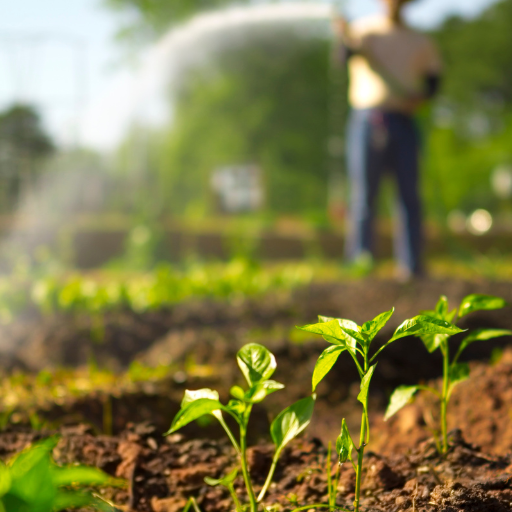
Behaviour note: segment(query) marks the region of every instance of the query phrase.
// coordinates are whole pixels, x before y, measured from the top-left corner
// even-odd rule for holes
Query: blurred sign
[[[264,201],[263,172],[257,165],[240,165],[238,166],[229,166],[216,169],[212,174],[211,185],[213,190],[216,195],[220,209],[225,212],[230,213],[236,213],[257,211],[262,208]]]

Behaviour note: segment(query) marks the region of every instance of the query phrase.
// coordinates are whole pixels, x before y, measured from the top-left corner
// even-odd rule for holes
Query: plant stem
[[[229,438],[233,445],[238,455],[240,455],[240,448],[233,434],[229,428],[221,414],[218,415],[220,416],[216,416],[221,425],[224,429]]]
[[[331,458],[332,448],[332,444],[329,440],[327,454],[326,469],[327,475],[326,473],[328,490],[329,502],[329,506],[333,507],[332,498],[333,491],[332,486],[332,479],[331,470],[332,462]]]
[[[235,504],[236,511],[238,512],[242,512],[242,507],[235,490],[233,484],[230,484],[228,488],[230,492],[232,498]]]
[[[249,499],[251,512],[257,512],[257,504],[248,468],[246,453],[247,448],[246,433],[247,425],[252,406],[248,405],[246,410],[244,413],[243,424],[240,425],[240,459],[244,481]]]
[[[277,464],[281,451],[276,451],[273,458],[271,467],[270,469],[264,485],[259,494],[257,500],[258,503],[262,501],[272,481],[273,477]]]
[[[448,345],[449,344],[445,343],[442,351],[443,357],[443,387],[441,401],[441,421],[442,443],[442,454],[445,456],[448,450],[447,429],[447,416],[448,394],[449,386],[450,382],[449,369],[449,350]]]
[[[357,470],[356,477],[356,482],[355,497],[354,506],[355,512],[359,512],[359,506],[361,486],[362,474],[363,459],[364,453],[366,432],[367,416],[366,408],[364,408],[363,411],[361,423],[360,442],[359,449],[357,450],[358,454]]]

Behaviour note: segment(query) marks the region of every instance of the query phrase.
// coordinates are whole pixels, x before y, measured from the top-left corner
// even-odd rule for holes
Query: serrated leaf
[[[463,299],[459,308],[459,316],[462,317],[472,312],[482,310],[493,310],[500,309],[508,305],[504,299],[498,297],[480,294],[471,294]]]
[[[398,339],[411,335],[418,336],[429,334],[444,334],[452,336],[453,335],[464,331],[451,323],[432,317],[424,315],[420,315],[410,319],[406,320],[398,327],[389,343]]]
[[[401,386],[396,388],[391,397],[385,414],[384,421],[386,421],[395,414],[406,405],[408,404],[411,399],[416,393],[420,388],[417,386]]]
[[[450,368],[450,374],[449,372],[450,380],[450,393],[456,385],[468,379],[470,375],[470,369],[468,363],[457,363]]]
[[[303,431],[309,425],[313,412],[316,396],[313,395],[296,402],[281,412],[274,420],[271,425],[270,430],[272,439],[276,447],[276,453],[280,452],[284,447],[288,443]]]
[[[330,347],[323,351],[316,363],[313,374],[312,379],[312,388],[313,392],[315,391],[317,386],[321,381],[329,372],[337,360],[341,353],[347,350],[344,346],[335,345]]]
[[[182,428],[191,422],[207,414],[211,414],[215,411],[220,411],[225,407],[217,400],[206,398],[200,398],[190,403],[184,408],[179,411],[173,421],[170,430],[163,435],[168,435]]]
[[[360,391],[357,398],[363,405],[366,410],[367,406],[367,403],[369,390],[370,382],[375,370],[377,363],[369,368],[367,372],[364,376],[361,382]]]
[[[272,380],[267,380],[258,383],[251,387],[245,394],[243,398],[244,401],[250,403],[258,403],[265,399],[268,395],[276,391],[283,389],[285,386],[282,384]]]
[[[363,324],[362,329],[362,333],[366,335],[370,344],[377,334],[386,324],[393,314],[395,309],[393,307],[391,310],[386,312],[382,313],[372,320],[367,322]]]
[[[0,497],[6,494],[9,490],[11,486],[11,476],[9,468],[0,460]]]
[[[344,464],[348,460],[352,461],[352,451],[356,448],[351,438],[345,419],[342,420],[342,425],[340,434],[337,439],[336,444],[336,449],[339,459],[339,464]]]
[[[502,329],[479,329],[474,331],[462,340],[459,350],[460,354],[467,346],[476,341],[484,341],[501,337],[506,336],[512,336],[512,330]]]
[[[220,479],[216,479],[209,477],[205,477],[204,480],[208,485],[213,486],[221,485],[227,487],[231,486],[236,479],[238,473],[238,469],[236,468],[224,477]]]
[[[263,380],[269,379],[276,369],[276,361],[274,355],[267,349],[264,346],[254,343],[243,346],[237,355],[237,358],[239,366],[250,387]]]

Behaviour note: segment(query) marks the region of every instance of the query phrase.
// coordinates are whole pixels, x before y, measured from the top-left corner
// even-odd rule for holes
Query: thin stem
[[[230,493],[233,500],[235,504],[236,511],[238,512],[242,512],[242,507],[235,490],[233,484],[230,484],[228,487]]]
[[[265,483],[258,496],[257,501],[258,503],[262,501],[272,481],[273,477],[277,464],[281,451],[276,450],[273,458],[271,467],[267,476]]]
[[[321,504],[314,504],[312,505],[308,505],[297,508],[292,510],[292,512],[298,512],[306,510],[317,509],[327,509],[334,510],[332,509],[334,508],[329,505]],[[345,512],[351,512],[347,509],[337,507],[336,510],[338,512],[338,511]]]
[[[226,423],[221,413],[219,416],[216,416],[222,426],[226,432],[236,451],[239,456],[240,454],[240,448],[233,434]]]
[[[364,373],[358,360],[356,355],[349,349],[348,351],[352,357],[357,367],[359,374],[361,378],[364,376]]]
[[[364,407],[361,421],[360,444],[358,451],[357,449],[358,455],[357,467],[356,478],[356,482],[355,497],[354,506],[355,512],[359,512],[359,507],[361,487],[362,473],[363,460],[365,444],[366,430],[367,421],[366,414],[366,409]]]
[[[332,450],[332,444],[330,440],[328,444],[328,445],[326,465],[326,471],[328,491],[329,500],[329,504],[332,508],[333,505],[332,500],[332,480],[331,469],[332,462],[331,458]]]
[[[391,342],[392,341],[388,341],[387,343],[380,347],[377,351],[371,358],[369,362],[372,363],[374,360],[382,350],[384,350]]]
[[[449,370],[449,349],[448,344],[449,343],[445,342],[442,348],[443,360],[443,385],[441,401],[441,422],[442,444],[442,452],[445,456],[448,450],[447,429],[447,417],[448,393],[450,381]]]
[[[240,426],[240,458],[243,476],[250,504],[250,512],[257,512],[257,504],[248,468],[246,453],[247,449],[246,432],[246,428],[252,407],[251,405],[247,405],[246,411],[244,412],[242,424]]]

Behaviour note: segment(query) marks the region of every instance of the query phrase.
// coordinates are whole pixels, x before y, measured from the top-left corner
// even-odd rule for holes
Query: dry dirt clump
[[[462,429],[467,440],[482,447],[485,452],[503,454],[512,452],[512,349],[507,349],[498,363],[491,365],[476,363],[471,363],[471,378],[456,387],[449,405],[448,418],[449,429],[458,427]],[[373,432],[375,432],[372,448],[382,453],[402,452],[431,436],[429,430],[437,425],[437,419],[431,415],[439,409],[431,394],[422,393],[417,400],[403,409],[387,422],[383,422],[382,415],[375,417]],[[439,388],[440,380],[432,384]]]
[[[165,438],[149,424],[130,425],[119,437],[97,436],[85,425],[60,430],[62,438],[54,455],[60,463],[79,462],[97,466],[111,474],[127,479],[127,489],[107,489],[104,494],[126,510],[137,512],[181,512],[188,498],[193,495],[204,512],[230,512],[232,508],[229,496],[223,489],[204,484],[204,476],[221,477],[237,463],[233,451],[227,443],[210,440],[184,441],[180,434]],[[512,507],[512,456],[487,456],[478,448],[465,442],[460,431],[452,431],[450,450],[446,459],[439,457],[432,440],[425,441],[406,455],[397,453],[386,457],[370,452],[366,458],[362,505],[365,511],[397,512],[401,511],[430,512],[493,512],[510,511]],[[326,449],[318,440],[306,438],[292,443],[283,455],[276,472],[275,483],[271,487],[266,503],[277,505],[283,512],[292,510],[295,506],[326,502]],[[0,457],[5,458],[20,450],[28,443],[53,432],[36,433],[11,427],[0,434]],[[271,462],[272,446],[258,445],[249,452],[250,469],[257,486],[261,485]],[[341,472],[338,504],[350,509],[354,494],[354,473],[348,465],[344,465]],[[240,477],[234,486],[243,498],[243,484]],[[337,467],[333,459],[332,471]]]

